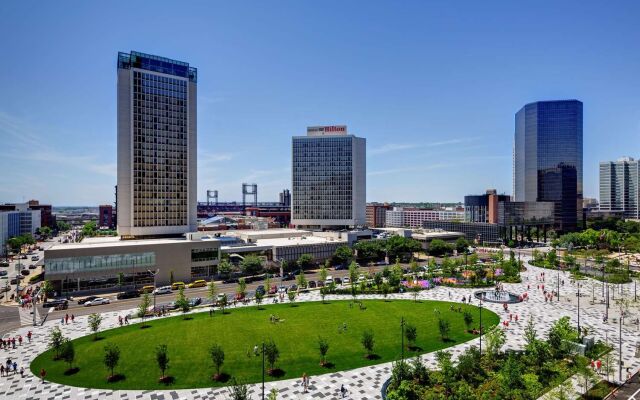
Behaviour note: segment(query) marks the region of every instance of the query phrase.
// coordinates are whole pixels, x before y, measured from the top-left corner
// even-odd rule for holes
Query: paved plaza
[[[4,338],[20,335],[25,338],[22,345],[10,350],[0,350],[0,362],[10,358],[25,368],[25,377],[21,379],[20,374],[0,378],[0,399],[62,400],[71,399],[95,400],[114,399],[123,400],[136,399],[153,400],[176,399],[226,399],[230,397],[226,388],[210,388],[175,390],[133,390],[111,391],[103,389],[86,389],[45,382],[31,374],[28,365],[37,355],[46,350],[47,338],[53,326],[59,326],[65,337],[74,338],[90,334],[86,317],[77,317],[73,324],[61,325],[59,320],[46,322],[42,327],[25,326],[7,334]],[[544,285],[547,290],[556,290],[557,272],[528,266],[528,271],[523,273],[523,282],[519,284],[505,284],[505,289],[517,294],[529,293],[529,301],[509,305],[509,312],[505,313],[501,304],[484,303],[484,307],[496,312],[504,322],[510,313],[519,315],[519,322],[511,322],[506,330],[507,336],[506,349],[522,349],[524,345],[523,331],[528,319],[532,317],[539,336],[545,335],[551,325],[562,316],[569,316],[573,323],[577,323],[577,288],[571,281],[568,273],[560,273],[560,280],[565,282],[560,287],[560,302],[545,303],[541,290],[535,289],[542,283],[537,280],[542,272],[546,273]],[[272,388],[278,389],[278,399],[328,399],[339,398],[340,385],[345,385],[351,399],[381,399],[381,387],[390,376],[391,362],[352,370],[311,377],[309,391],[303,394],[299,378],[266,383],[267,394]],[[583,294],[580,303],[580,324],[589,328],[591,335],[618,346],[619,324],[612,321],[619,319],[619,307],[612,302],[609,312],[609,323],[603,323],[604,306],[599,303],[602,298],[601,283],[584,279],[581,290]],[[630,317],[626,317],[622,329],[623,380],[627,377],[626,367],[633,373],[640,367],[640,360],[636,356],[636,345],[640,339],[640,328],[634,323],[639,314],[639,303],[631,302]],[[469,297],[476,290],[440,287],[420,292],[419,299],[424,299],[460,302],[463,296]],[[121,311],[103,313],[103,330],[118,326],[117,317],[126,313]],[[471,345],[478,345],[479,338],[449,348],[455,357]],[[319,293],[315,292],[300,295],[296,301],[320,301]],[[634,301],[634,283],[622,286],[626,297]],[[250,386],[252,399],[260,399],[261,385],[255,384]],[[388,295],[388,299],[413,299],[412,293]],[[428,366],[435,366],[435,353],[423,355]],[[26,334],[31,329],[34,338],[31,343],[26,341]],[[96,374],[105,374],[104,366],[96,365]],[[348,296],[327,296],[327,299],[346,299]],[[381,298],[381,296],[357,296],[361,298]],[[594,304],[590,304],[593,295],[595,299]],[[617,379],[618,371],[611,377]],[[616,300],[621,295],[616,291]],[[479,302],[474,298],[473,305]]]

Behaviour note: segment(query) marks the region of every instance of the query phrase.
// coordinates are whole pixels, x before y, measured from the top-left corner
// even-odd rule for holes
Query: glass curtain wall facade
[[[582,209],[583,187],[583,103],[576,100],[564,100],[560,101],[544,101],[527,104],[515,115],[514,174],[514,201],[550,201],[555,203],[554,227],[561,232],[574,231],[583,227]]]
[[[195,230],[196,191],[195,150],[196,139],[195,124],[195,86],[197,82],[197,71],[186,63],[136,52],[118,54],[118,201],[118,226],[121,236],[149,236],[177,234]]]
[[[365,224],[365,199],[364,194],[365,186],[365,139],[349,135],[340,136],[306,136],[292,137],[292,224],[298,226],[313,227],[360,226]]]
[[[639,188],[640,182],[640,163],[632,158],[626,157],[616,161],[608,162],[601,162],[599,168],[600,211],[622,211],[624,218],[636,219],[640,219],[640,192]]]

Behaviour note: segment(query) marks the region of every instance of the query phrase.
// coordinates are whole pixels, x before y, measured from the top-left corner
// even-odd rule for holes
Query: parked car
[[[32,264],[27,267],[30,269],[35,269],[37,268],[35,264]]]
[[[264,285],[259,285],[256,289],[256,294],[260,293],[262,295],[266,294],[265,293],[265,289]]]
[[[153,291],[153,294],[159,295],[164,294],[168,294],[172,292],[171,287],[169,286],[165,286],[157,288]]]
[[[287,293],[288,290],[286,286],[283,285],[278,288],[278,293]]]
[[[9,263],[4,261],[0,261],[0,267],[8,267],[9,265]]]
[[[342,284],[342,278],[338,277],[337,276],[334,280],[334,282],[337,286],[338,285]]]
[[[175,282],[171,285],[171,289],[174,290],[178,290],[185,287],[185,283],[183,282]]]
[[[347,269],[347,265],[345,264],[340,264],[342,265],[337,265],[335,268],[335,270],[345,270]]]
[[[324,283],[325,284],[328,286],[332,284],[333,282],[333,277],[331,276],[327,276],[327,277]]]
[[[170,302],[165,305],[166,309],[173,310],[177,309],[177,305],[175,301],[171,301],[173,302]]]
[[[202,303],[202,299],[199,297],[194,297],[196,298],[192,298],[188,299],[188,300],[190,307],[195,307],[201,304]]]
[[[308,283],[309,288],[316,288],[316,282],[314,281],[309,281],[309,285]]]
[[[117,294],[116,298],[120,300],[121,299],[126,299],[140,297],[140,293],[137,291],[133,290],[131,291],[121,292]]]
[[[64,299],[52,299],[54,300],[50,300],[46,301],[43,305],[43,308],[55,308],[56,310],[63,309],[67,309],[68,307],[68,301]]]
[[[155,289],[154,286],[150,285],[146,285],[148,286],[144,286],[140,289],[139,290],[140,294],[152,293],[154,290]]]
[[[197,280],[192,282],[186,287],[190,288],[205,287],[207,284],[208,283],[204,280]]]
[[[39,260],[39,256],[35,255],[31,257],[32,262],[33,261],[37,261]]]
[[[298,290],[298,286],[296,284],[292,284],[291,286],[290,284],[289,290],[294,291]]]
[[[220,302],[225,300],[226,298],[227,300],[227,295],[223,293],[219,293],[217,297],[217,303],[221,303]]]
[[[110,302],[110,300],[105,298],[98,297],[94,299],[95,300],[85,302],[84,305],[85,307],[97,305],[109,304]]]
[[[283,277],[283,279],[284,281],[293,280],[295,279],[295,274],[290,272],[291,273],[286,273]]]
[[[348,277],[344,277],[342,280],[342,284],[345,285],[351,284],[350,283],[350,278]]]
[[[8,272],[5,270],[0,270],[0,276],[4,276],[8,275]]]
[[[321,281],[317,281],[317,287],[320,288],[325,286],[325,282]]]
[[[89,301],[92,301],[96,299],[98,297],[96,296],[87,296],[89,297],[82,298],[77,301],[78,306],[79,305],[82,305]]]
[[[276,285],[272,285],[271,288],[270,288],[268,293],[272,295],[277,293],[278,289]]]

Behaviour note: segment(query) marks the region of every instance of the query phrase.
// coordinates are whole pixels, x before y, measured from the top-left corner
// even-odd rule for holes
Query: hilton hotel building
[[[117,63],[117,125],[118,129],[117,150],[117,228],[121,237],[126,239],[149,237],[176,236],[197,230],[197,165],[196,158],[197,136],[197,70],[184,62],[132,51],[131,53],[119,53]]]
[[[318,126],[307,128],[307,136],[295,136],[292,140],[292,224],[299,228],[320,229],[331,229],[364,226],[366,221],[366,139],[347,134],[347,126]]]

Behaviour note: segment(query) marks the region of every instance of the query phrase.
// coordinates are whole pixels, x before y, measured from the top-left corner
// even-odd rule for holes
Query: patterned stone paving
[[[31,374],[27,366],[37,355],[45,350],[47,337],[53,326],[59,326],[66,337],[75,338],[89,334],[86,316],[77,318],[74,324],[61,325],[59,320],[48,321],[42,326],[34,327],[26,326],[9,333],[4,338],[19,335],[25,337],[23,344],[15,349],[0,350],[0,360],[12,359],[25,368],[25,377],[20,379],[20,373],[0,378],[0,399],[56,400],[61,399],[114,400],[225,399],[230,398],[227,388],[212,389],[208,388],[177,390],[149,391],[132,390],[116,391],[71,387],[40,380]],[[533,318],[539,336],[545,335],[552,323],[562,316],[569,316],[575,325],[577,317],[576,287],[567,274],[560,273],[560,279],[565,281],[561,288],[561,302],[545,303],[541,290],[536,290],[540,273],[546,272],[545,283],[547,291],[556,288],[557,272],[529,266],[527,272],[523,273],[523,282],[519,284],[506,284],[505,289],[517,294],[529,292],[530,301],[509,305],[509,312],[504,312],[500,304],[484,303],[485,307],[497,313],[505,321],[510,313],[519,315],[519,321],[510,323],[506,330],[507,338],[506,349],[523,349],[523,330],[529,317]],[[339,399],[339,390],[342,384],[349,390],[349,399],[381,399],[380,389],[390,375],[391,362],[368,367],[311,377],[309,392],[304,394],[299,380],[293,379],[267,383],[265,391],[276,388],[280,399]],[[618,345],[618,325],[612,322],[619,317],[619,308],[612,303],[609,323],[604,323],[602,319],[604,308],[600,303],[602,293],[600,284],[589,280],[583,282],[580,306],[580,321],[582,326],[588,326],[595,337]],[[636,345],[640,339],[640,331],[638,325],[631,323],[640,315],[638,302],[632,304],[630,310],[631,316],[626,319],[622,329],[623,381],[626,377],[626,369],[628,366],[633,374],[640,365],[640,361],[636,356]],[[420,292],[419,298],[457,302],[473,293],[472,289],[455,289],[439,287],[431,290]],[[123,311],[103,313],[102,330],[117,326],[117,315],[124,315]],[[471,345],[478,345],[479,338],[447,349],[456,357]],[[296,301],[320,301],[318,292],[302,294]],[[260,398],[261,385],[250,385],[250,392],[254,400]],[[634,292],[633,284],[623,285],[627,298],[633,300]],[[435,366],[434,352],[422,356],[428,366]],[[389,299],[412,299],[412,294],[392,294]],[[32,343],[26,342],[26,334],[30,329],[33,333]],[[590,304],[592,293],[595,297],[595,304]],[[367,298],[379,298],[379,296],[363,296]],[[328,299],[341,297],[328,295]],[[201,312],[207,310],[195,310],[191,312]],[[479,304],[474,298],[473,304]]]

